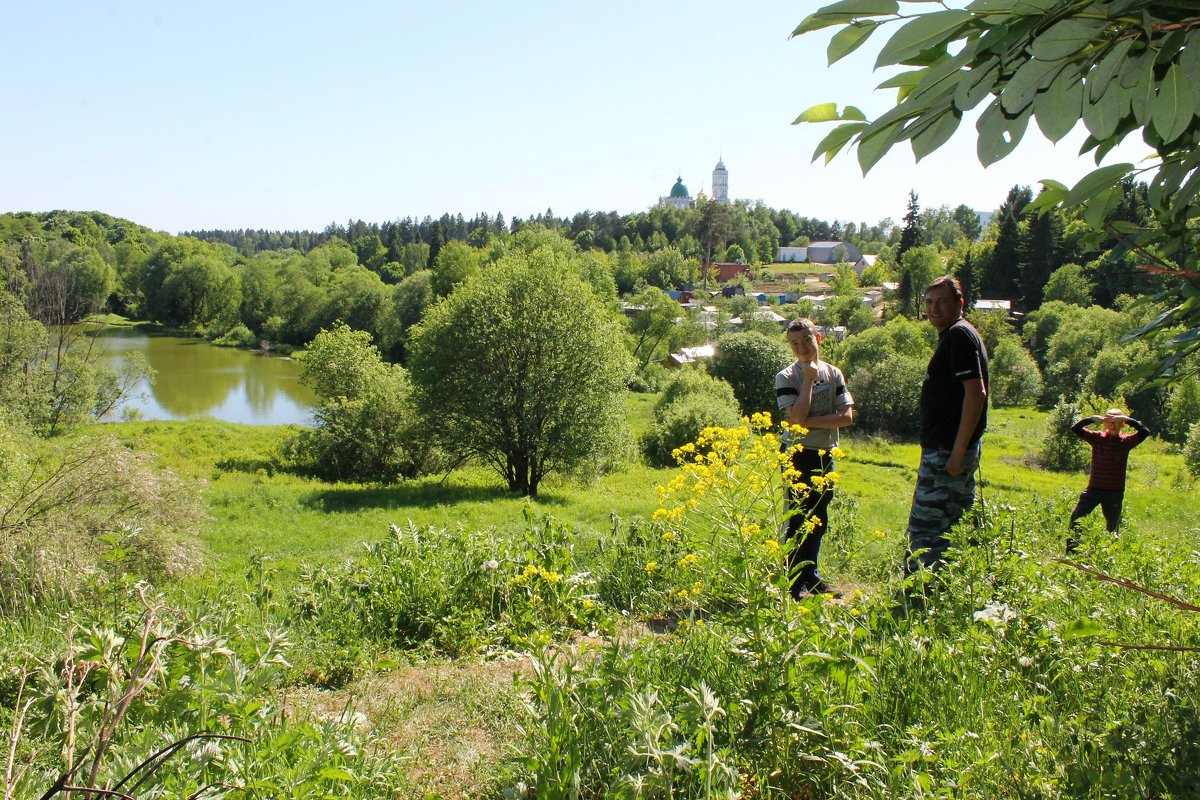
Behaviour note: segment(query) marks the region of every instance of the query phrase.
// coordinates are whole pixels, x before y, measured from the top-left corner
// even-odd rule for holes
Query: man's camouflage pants
[[[976,487],[975,473],[978,467],[981,453],[980,442],[968,446],[962,474],[952,476],[945,470],[950,454],[949,450],[923,448],[908,526],[909,552],[905,572],[913,572],[921,565],[931,569],[942,560],[948,547],[946,534],[974,504]]]

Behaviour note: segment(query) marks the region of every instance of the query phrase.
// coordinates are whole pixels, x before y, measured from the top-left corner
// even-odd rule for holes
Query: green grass
[[[267,456],[291,430],[215,423],[123,423],[109,429],[201,486],[208,518],[195,533],[209,551],[209,571],[173,589],[183,606],[221,612],[207,624],[224,625],[214,642],[256,652],[264,627],[281,629],[295,643],[286,679],[274,684],[290,708],[327,719],[353,709],[369,718],[372,753],[401,760],[409,791],[396,796],[496,796],[522,779],[541,797],[564,796],[580,775],[587,796],[614,796],[618,776],[637,775],[659,787],[645,796],[718,796],[713,781],[752,797],[959,797],[1108,797],[1180,795],[1197,773],[1197,663],[1192,654],[1121,650],[1098,642],[1195,644],[1197,615],[1057,563],[1070,507],[1087,475],[1041,470],[1034,459],[1049,415],[1033,409],[995,409],[985,438],[981,490],[990,514],[922,602],[898,607],[899,567],[919,449],[915,443],[846,436],[839,494],[823,559],[827,577],[849,590],[844,600],[783,603],[769,577],[779,564],[762,558],[774,534],[752,545],[738,522],[718,537],[697,514],[670,541],[660,528],[625,529],[600,549],[583,546],[610,530],[612,517],[648,517],[656,506],[656,488],[676,473],[633,464],[590,485],[550,483],[535,502],[508,494],[493,474],[478,468],[385,486],[337,485],[271,472]],[[1098,514],[1090,518],[1079,558],[1111,574],[1195,602],[1194,538],[1200,518],[1179,454],[1153,440],[1131,454],[1124,529],[1118,542],[1102,533]],[[388,537],[388,525],[409,523],[466,530],[463,537]],[[52,648],[39,620],[30,616],[25,627],[9,626],[15,646]],[[630,435],[648,428],[653,396],[630,397]],[[738,592],[712,595],[712,606],[681,606],[679,589]],[[354,556],[357,568],[301,577],[301,563],[333,565]],[[553,516],[568,532],[527,522],[528,509]],[[269,568],[242,580],[254,555],[269,556]],[[397,637],[398,633],[435,628],[425,645]],[[629,586],[638,603],[607,601]],[[301,684],[341,685],[336,693]]]
[[[255,427],[204,421],[124,423],[110,427],[134,446],[156,453],[161,464],[186,476],[203,479],[208,520],[197,534],[211,555],[211,567],[219,574],[240,574],[251,555],[268,554],[287,571],[302,563],[334,563],[355,554],[363,544],[381,539],[392,524],[508,530],[523,527],[526,508],[549,514],[577,531],[582,544],[609,530],[613,518],[649,517],[656,508],[655,487],[667,481],[674,471],[634,464],[587,485],[550,481],[534,501],[510,494],[491,471],[478,467],[391,485],[333,484],[267,471],[267,456],[293,430],[282,427]],[[893,538],[904,534],[919,455],[918,445],[853,434],[845,437],[832,536],[855,537],[881,531]],[[1035,498],[1060,502],[1066,512],[1086,483],[1086,474],[1045,471],[1033,462],[1048,415],[1033,409],[992,409],[983,451],[981,495],[992,504],[1019,504]],[[1200,511],[1192,501],[1181,457],[1156,439],[1135,450],[1130,458],[1125,524],[1167,530],[1194,531],[1200,524]],[[648,429],[654,395],[632,395],[629,402],[631,436]],[[843,517],[853,505],[855,531],[838,530],[839,507]]]

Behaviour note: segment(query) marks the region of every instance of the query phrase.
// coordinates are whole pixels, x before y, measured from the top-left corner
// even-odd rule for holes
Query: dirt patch
[[[406,666],[390,672],[368,676],[346,689],[330,692],[305,692],[296,698],[296,705],[322,715],[363,714],[372,728],[377,743],[395,752],[408,762],[408,775],[412,783],[412,797],[474,798],[489,794],[488,780],[495,777],[499,763],[518,755],[522,737],[519,727],[527,714],[514,686],[514,676],[528,667],[528,659],[501,661],[465,662],[435,662]]]

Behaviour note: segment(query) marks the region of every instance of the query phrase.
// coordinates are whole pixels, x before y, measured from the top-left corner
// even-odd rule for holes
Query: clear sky
[[[894,103],[894,92],[873,90],[886,74],[872,74],[873,53],[861,52],[827,67],[824,35],[789,38],[791,31],[819,2],[676,0],[578,2],[535,0],[311,2],[307,0],[184,3],[106,0],[27,2],[0,3],[3,123],[0,127],[0,211],[98,210],[167,232],[209,228],[323,229],[327,224],[483,212],[525,217],[549,209],[563,217],[584,210],[630,213],[649,208],[681,176],[692,193],[711,190],[711,171],[720,157],[728,167],[730,194],[821,219],[861,222],[903,217],[909,190],[916,190],[922,207],[965,204],[982,211],[996,209],[1014,183],[1032,186],[1047,176],[1070,184],[1095,166],[1076,155],[1082,134],[1051,147],[1032,126],[1017,154],[984,171],[974,158],[974,126],[966,122],[944,150],[918,163],[900,146],[863,178],[852,155],[843,154],[828,166],[810,159],[827,126],[790,124],[801,111],[818,102],[852,103],[874,116]]]

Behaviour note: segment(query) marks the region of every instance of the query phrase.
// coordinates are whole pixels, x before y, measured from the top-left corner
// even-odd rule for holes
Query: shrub
[[[1079,404],[1060,397],[1048,420],[1042,446],[1038,453],[1039,464],[1048,469],[1071,471],[1083,470],[1089,463],[1089,449],[1085,443],[1069,429],[1081,416]]]
[[[774,411],[776,404],[774,385],[775,375],[791,361],[790,352],[782,337],[771,337],[755,332],[727,334],[718,340],[710,371],[713,376],[724,380],[730,384],[743,414],[748,415],[763,411]]]
[[[88,576],[98,573],[114,577],[129,574],[138,579],[163,580],[195,565],[195,556],[184,543],[181,531],[200,517],[194,489],[164,470],[153,468],[147,455],[132,452],[112,437],[87,437],[44,441],[29,437],[16,437],[10,430],[0,445],[0,455],[7,456],[0,465],[0,610],[26,609],[52,598],[72,597]]]
[[[920,388],[926,368],[925,360],[902,355],[894,355],[887,360],[859,368],[848,381],[848,388],[855,401],[855,425],[861,429],[872,431],[883,431],[899,435],[912,434],[920,430]]]
[[[241,323],[239,323],[214,340],[213,344],[218,346],[248,348],[256,346],[259,340],[247,326]]]
[[[677,463],[671,454],[678,448],[696,439],[706,427],[732,427],[738,425],[740,418],[739,409],[730,392],[730,398],[721,398],[715,394],[700,393],[682,396],[656,411],[654,426],[644,437],[642,443],[643,452],[650,464],[657,467],[671,466]]]
[[[1043,389],[1043,381],[1041,373],[1034,359],[1019,342],[1012,339],[1003,339],[997,346],[991,358],[990,373],[991,377],[989,391],[993,404],[1002,406],[1027,405],[1035,403],[1040,399]]]
[[[1165,437],[1177,442],[1185,441],[1193,424],[1200,421],[1200,380],[1192,378],[1183,380],[1171,388],[1168,401],[1168,409],[1164,433]]]
[[[415,476],[442,465],[442,456],[413,408],[411,387],[405,369],[383,362],[367,333],[353,330],[339,323],[332,331],[322,331],[312,342],[305,359],[302,379],[318,396],[315,428],[300,433],[284,444],[282,460],[295,463],[301,470],[334,481],[388,481]]]
[[[1200,422],[1192,424],[1188,430],[1183,451],[1184,459],[1186,467],[1190,475],[1194,477],[1200,477]]]

